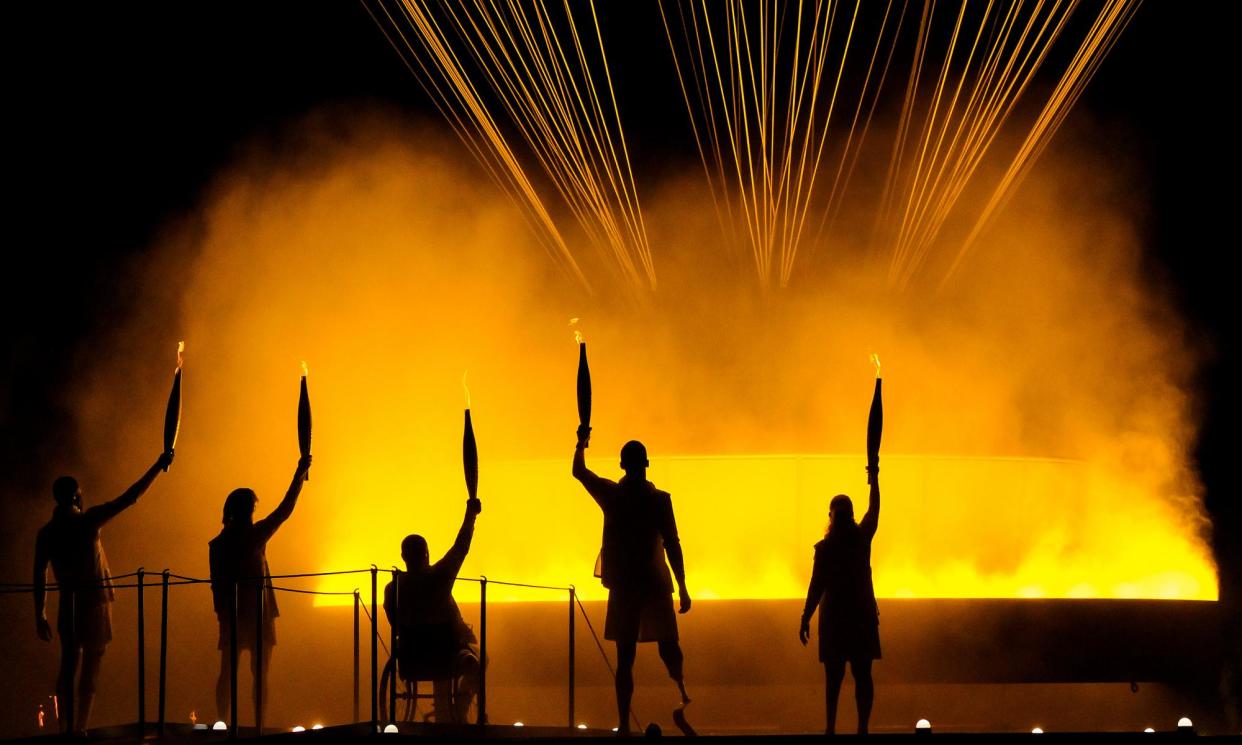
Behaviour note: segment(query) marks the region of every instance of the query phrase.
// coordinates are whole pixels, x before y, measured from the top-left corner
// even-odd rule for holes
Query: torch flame
[[[578,324],[580,319],[576,317],[570,319],[569,325],[573,330],[575,343],[581,344],[583,340],[583,337],[580,329],[574,327]]]
[[[308,377],[308,367],[306,361],[302,359],[301,364],[303,377]]]
[[[873,353],[869,356],[871,361],[874,365],[876,370],[876,377],[879,378],[881,377],[881,363],[877,353]]]
[[[466,409],[471,409],[471,398],[469,389],[467,383],[468,369],[463,374],[462,381],[462,385],[465,395]]]
[[[183,340],[178,342],[177,355],[177,368],[180,369],[183,363],[183,357],[185,349],[185,343]]]

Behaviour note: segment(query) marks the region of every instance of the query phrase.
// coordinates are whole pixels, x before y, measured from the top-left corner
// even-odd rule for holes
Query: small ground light
[[[398,729],[397,725],[393,724],[389,724],[385,726],[383,732],[389,734],[398,733]]]
[[[1191,719],[1187,717],[1181,717],[1177,723],[1177,729],[1180,731],[1188,731],[1193,730],[1193,723]]]
[[[588,728],[587,724],[583,723],[580,723],[577,725],[577,729],[582,730],[584,730]]]
[[[314,724],[311,729],[314,730],[319,730],[323,729],[324,725],[322,724]]]
[[[1036,727],[1031,730],[1032,734],[1043,734],[1044,732],[1041,727]]]
[[[291,731],[297,733],[306,731],[305,727],[301,725],[298,725],[293,727]]]
[[[516,721],[513,725],[515,727],[525,727],[524,723],[520,721]]]
[[[218,731],[222,731],[227,729],[227,724],[223,721],[216,721],[212,726],[212,730]]]
[[[193,727],[194,730],[199,730],[203,731],[208,730],[208,724],[200,722],[194,724]]]
[[[915,728],[916,734],[923,734],[931,732],[931,725],[928,719],[919,719],[916,723]]]
[[[1148,727],[1143,730],[1144,733],[1153,733],[1155,732],[1153,728],[1149,727]]]

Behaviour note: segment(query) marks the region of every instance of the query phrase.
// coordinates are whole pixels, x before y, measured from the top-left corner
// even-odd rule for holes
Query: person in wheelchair
[[[398,631],[396,655],[399,676],[406,681],[432,680],[434,688],[434,717],[437,722],[465,722],[468,710],[477,690],[481,662],[478,641],[471,627],[466,624],[452,595],[456,578],[469,551],[476,519],[482,508],[479,499],[468,499],[465,516],[453,545],[439,561],[430,564],[427,541],[420,535],[411,534],[402,541],[400,552],[407,569],[385,587],[383,606],[388,620]]]

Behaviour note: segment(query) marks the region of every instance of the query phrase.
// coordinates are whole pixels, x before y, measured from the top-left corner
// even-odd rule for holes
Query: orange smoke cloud
[[[720,598],[797,597],[805,591],[813,542],[822,534],[832,494],[865,495],[864,436],[872,380],[864,360],[872,348],[886,350],[884,512],[873,556],[877,589],[885,596],[1217,597],[1189,448],[1196,430],[1187,382],[1195,362],[1168,307],[1143,279],[1130,214],[1104,208],[1113,183],[1085,157],[1047,160],[948,290],[891,292],[884,283],[886,261],[846,238],[867,216],[843,217],[844,232],[809,256],[788,292],[767,296],[722,252],[710,204],[692,176],[651,187],[643,198],[662,289],[640,308],[603,282],[591,297],[556,273],[510,205],[434,135],[378,117],[342,131],[307,123],[304,150],[291,161],[244,160],[220,179],[189,229],[168,238],[160,254],[170,263],[193,261],[187,289],[174,308],[156,302],[124,332],[127,346],[183,328],[200,355],[168,494],[121,526],[168,565],[203,572],[224,495],[243,484],[257,489],[261,514],[275,505],[297,461],[290,394],[281,376],[291,354],[316,358],[316,477],[269,552],[274,572],[397,564],[401,537],[419,531],[436,554],[448,548],[461,517],[459,374],[468,367],[489,401],[474,417],[488,444],[480,468],[492,486],[464,574],[551,584],[576,583],[585,597],[602,595],[590,574],[601,530],[598,510],[568,473],[573,441],[575,352],[563,344],[567,310],[583,308],[591,319],[595,409],[590,466],[615,478],[618,447],[629,438],[642,439],[652,454],[652,479],[674,495],[693,594]],[[105,356],[83,392],[82,435],[98,459],[93,470],[116,484],[142,459],[159,405],[127,399],[144,391],[132,378],[157,375],[127,358]],[[157,546],[149,546],[152,528],[176,517]],[[1057,183],[1080,183],[1073,195],[1058,192]],[[605,276],[587,255],[583,270]],[[498,599],[541,599],[515,591]]]

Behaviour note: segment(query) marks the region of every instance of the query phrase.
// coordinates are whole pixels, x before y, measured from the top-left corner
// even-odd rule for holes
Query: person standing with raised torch
[[[120,496],[108,502],[84,509],[82,492],[73,476],[60,476],[51,489],[56,503],[51,519],[37,534],[35,545],[33,592],[37,636],[44,641],[52,641],[53,630],[46,616],[46,594],[47,568],[50,564],[60,591],[56,629],[60,636],[61,657],[56,686],[60,732],[65,733],[85,732],[91,714],[102,657],[112,637],[111,610],[114,594],[110,571],[101,540],[101,527],[137,502],[162,471],[167,471],[173,460],[173,449],[179,427],[182,344],[178,347],[178,363],[166,411],[164,450],[142,476]],[[76,699],[74,695],[75,676],[77,680]]]
[[[670,578],[669,566],[676,580],[680,602],[679,613],[690,611],[691,599],[686,586],[684,560],[669,493],[657,489],[645,476],[649,464],[645,445],[633,439],[625,444],[619,456],[625,475],[618,483],[597,475],[587,468],[584,455],[590,439],[591,385],[584,341],[576,330],[575,337],[579,344],[578,393],[579,425],[572,472],[604,512],[602,547],[597,561],[596,574],[609,591],[604,636],[616,644],[618,662],[615,683],[619,722],[618,733],[630,733],[633,668],[638,642],[657,642],[660,656],[679,691],[682,705],[673,713],[676,724],[687,734],[693,734],[682,711],[690,701],[684,682],[683,658],[672,600],[673,583]]]
[[[876,378],[867,431],[867,470],[870,489],[868,510],[861,520],[855,524],[852,501],[842,493],[832,498],[829,510],[829,525],[825,538],[815,545],[814,565],[799,629],[799,638],[804,647],[809,641],[811,616],[819,609],[819,659],[825,665],[826,687],[826,734],[834,734],[839,694],[847,662],[854,677],[859,734],[866,734],[874,697],[872,662],[881,658],[878,615],[870,564],[871,544],[877,530],[880,508],[879,468],[878,464],[883,422],[879,358],[872,354]]]
[[[230,639],[235,635],[237,652],[249,651],[256,705],[256,719],[262,722],[265,718],[259,710],[260,692],[263,713],[267,710],[270,701],[267,689],[272,652],[276,643],[275,618],[279,616],[275,593],[268,577],[270,573],[265,547],[285,521],[292,515],[310,468],[311,417],[307,385],[307,367],[303,361],[297,421],[300,456],[291,482],[283,499],[267,517],[257,521],[253,519],[258,497],[251,488],[234,489],[227,497],[223,507],[222,530],[209,544],[209,562],[213,602],[219,625],[218,648],[221,654],[220,671],[216,687],[217,720],[230,722],[230,689],[232,662]],[[262,639],[260,644],[257,626],[262,623]]]

